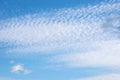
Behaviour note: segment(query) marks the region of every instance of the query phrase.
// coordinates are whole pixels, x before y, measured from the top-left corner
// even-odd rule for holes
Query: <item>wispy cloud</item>
[[[95,42],[96,44],[95,43],[93,47],[94,47],[97,49],[90,51],[83,52],[79,53],[81,52],[76,53],[64,54],[55,56],[52,61],[63,64],[64,64],[65,62],[66,66],[71,67],[104,67],[119,68],[120,66],[120,57],[119,59],[120,55],[120,43],[119,39],[118,41],[110,40],[112,41],[107,41]]]
[[[75,79],[78,80],[119,80],[120,78],[120,74],[108,74],[99,76],[84,78],[80,79]]]

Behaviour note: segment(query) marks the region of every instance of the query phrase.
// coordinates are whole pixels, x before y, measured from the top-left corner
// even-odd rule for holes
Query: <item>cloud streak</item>
[[[74,53],[58,55],[54,57],[52,61],[56,61],[57,63],[61,63],[67,65],[69,67],[106,67],[115,68],[119,68],[120,66],[120,58],[119,60],[120,54],[120,41],[104,41],[100,42],[94,42],[97,44],[93,46],[97,49],[94,50],[81,53]]]
[[[106,74],[108,75],[104,75],[93,77],[88,78],[78,79],[76,80],[119,80],[120,78],[120,74]]]

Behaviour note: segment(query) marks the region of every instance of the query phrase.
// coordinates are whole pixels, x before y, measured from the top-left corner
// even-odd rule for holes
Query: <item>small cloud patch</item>
[[[25,74],[30,74],[32,71],[25,68],[23,64],[18,64],[13,66],[12,66],[10,70],[10,72],[18,74],[20,73]]]

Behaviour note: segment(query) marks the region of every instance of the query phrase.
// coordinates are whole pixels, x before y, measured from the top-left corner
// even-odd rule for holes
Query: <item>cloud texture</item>
[[[71,54],[62,54],[64,55],[59,54],[55,56],[54,56],[53,60],[57,61],[58,62],[66,62],[66,64],[74,66],[88,66],[92,67],[97,66],[119,67],[120,65],[119,63],[120,59],[119,60],[120,52],[120,15],[119,17],[120,9],[120,4],[119,0],[113,0],[108,2],[103,2],[99,4],[96,5],[79,8],[80,7],[72,8],[68,8],[56,10],[57,11],[54,10],[48,13],[49,12],[47,12],[32,14],[25,15],[20,17],[12,18],[5,20],[1,20],[0,23],[0,43],[3,45],[8,47],[9,48],[5,51],[8,53],[15,53],[15,55],[19,55],[17,53],[23,54],[28,53],[36,53],[53,51],[53,52],[57,50],[62,51],[66,50]]]

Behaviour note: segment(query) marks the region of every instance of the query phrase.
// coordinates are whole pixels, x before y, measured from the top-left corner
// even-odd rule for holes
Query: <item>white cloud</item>
[[[112,3],[105,3],[87,7],[83,8],[73,8],[63,9],[56,11],[55,11],[48,13],[43,13],[47,16],[45,16],[39,13],[37,14],[32,14],[16,18],[0,21],[1,25],[0,32],[0,42],[5,43],[5,45],[15,45],[16,47],[8,50],[7,52],[31,52],[31,51],[36,52],[53,50],[62,49],[69,49],[81,47],[85,47],[92,42],[99,40],[103,40],[117,38],[114,36],[118,36],[119,32],[118,34],[113,32],[111,33],[106,33],[110,31],[104,32],[106,31],[102,30],[107,28],[102,28],[104,23],[107,20],[105,19],[111,16],[111,14],[116,15],[118,15],[120,4],[119,2],[114,2]],[[75,44],[80,43],[77,45]]]
[[[24,71],[24,66],[19,64],[17,65],[16,65],[11,68],[11,72],[16,73],[21,72],[19,71]]]
[[[54,59],[52,61],[63,64],[65,63],[68,67],[106,67],[115,68],[119,68],[120,66],[120,42],[119,40],[115,40],[110,41],[105,41],[95,42],[93,45],[93,46],[95,49],[91,51],[87,51],[83,53],[83,52],[76,53],[64,54],[58,55],[52,58]]]
[[[26,74],[30,74],[32,71],[25,68],[24,65],[20,64],[18,64],[16,65],[11,67],[11,72],[14,73],[21,73]]]
[[[75,80],[120,80],[120,74],[106,74],[108,75],[104,75],[92,77],[85,78],[77,79]]]

